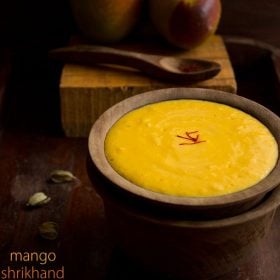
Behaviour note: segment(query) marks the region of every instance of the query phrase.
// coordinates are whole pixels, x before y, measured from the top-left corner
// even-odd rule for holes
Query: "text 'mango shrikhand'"
[[[205,197],[222,195],[239,191],[247,188],[257,183],[269,174],[275,165],[278,158],[278,146],[272,134],[261,122],[244,112],[229,106],[207,101],[187,100],[173,100],[150,104],[130,112],[117,121],[108,132],[105,141],[105,153],[108,161],[117,172],[128,180],[141,187],[164,194],[180,196]]]

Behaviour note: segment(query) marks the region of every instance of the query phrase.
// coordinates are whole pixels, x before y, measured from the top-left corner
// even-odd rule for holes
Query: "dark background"
[[[0,6],[0,25],[1,45],[13,47],[40,46],[51,47],[65,44],[65,43],[75,28],[71,14],[69,0],[43,0],[39,1],[35,0],[11,0],[7,1],[2,0]],[[218,34],[235,35],[255,38],[280,47],[280,4],[279,0],[222,0],[223,12]]]

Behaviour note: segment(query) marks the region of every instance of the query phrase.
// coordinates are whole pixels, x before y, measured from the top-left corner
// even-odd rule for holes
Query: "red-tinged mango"
[[[211,35],[215,33],[219,23],[221,15],[221,4],[220,0],[150,0],[149,5],[151,18],[157,30],[172,44],[180,48],[189,49],[193,48],[201,44]]]

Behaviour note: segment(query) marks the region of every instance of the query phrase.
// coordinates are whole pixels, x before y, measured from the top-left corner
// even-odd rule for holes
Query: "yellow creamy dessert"
[[[188,99],[165,101],[144,106],[125,115],[112,126],[105,139],[105,152],[107,159],[113,168],[122,176],[141,187],[157,192],[171,195],[201,197],[206,196],[216,196],[236,192],[252,186],[268,175],[275,165],[278,158],[278,145],[269,130],[258,120],[242,111],[229,106],[212,102]]]

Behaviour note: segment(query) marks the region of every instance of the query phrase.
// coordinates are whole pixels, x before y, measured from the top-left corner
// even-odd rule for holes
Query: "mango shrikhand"
[[[105,154],[108,161],[114,170],[128,180],[139,186],[152,191],[169,195],[179,196],[202,197],[217,196],[236,192],[251,187],[267,176],[275,166],[278,158],[278,146],[276,140],[266,126],[250,115],[238,109],[226,105],[213,102],[198,100],[181,99],[160,102],[147,105],[126,114],[115,123],[106,135],[105,144]]]

